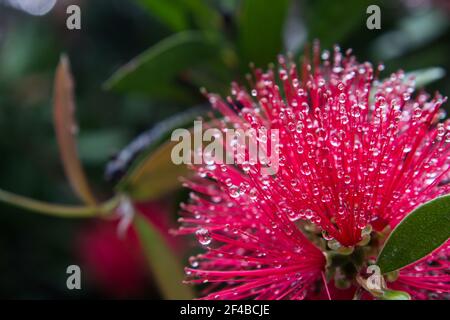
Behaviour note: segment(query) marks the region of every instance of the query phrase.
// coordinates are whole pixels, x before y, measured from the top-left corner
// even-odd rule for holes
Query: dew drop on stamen
[[[197,230],[195,234],[200,244],[206,246],[210,244],[212,240],[211,235],[208,229],[204,228],[201,228]]]
[[[302,166],[300,170],[305,176],[307,176],[311,175],[311,171],[307,162],[304,162],[302,165]]]
[[[361,109],[359,105],[353,105],[351,108],[351,115],[356,118],[359,117],[360,117],[361,113]]]
[[[332,133],[330,136],[330,144],[335,147],[339,147],[341,143],[337,134],[336,133]]]
[[[311,219],[314,215],[314,212],[310,209],[306,209],[304,214],[307,219]]]
[[[305,102],[304,101],[301,105],[301,109],[300,110],[304,113],[308,113],[309,111],[309,105]]]
[[[347,174],[344,178],[344,183],[346,184],[350,184],[351,182],[351,177],[348,175]]]
[[[239,187],[233,185],[229,187],[229,194],[231,198],[238,198],[241,194],[239,188]]]
[[[321,55],[321,58],[324,60],[328,60],[330,56],[330,52],[328,50],[324,50]]]
[[[445,129],[442,123],[439,123],[437,126],[437,135],[440,139],[441,138],[443,137],[445,133]]]
[[[346,125],[349,121],[348,117],[345,115],[341,117],[341,121],[343,125]]]

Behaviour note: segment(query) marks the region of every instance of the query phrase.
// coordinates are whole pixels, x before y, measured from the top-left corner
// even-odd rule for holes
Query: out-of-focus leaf
[[[202,29],[211,31],[214,30],[218,30],[221,25],[222,25],[222,21],[221,17],[217,11],[209,4],[209,1],[203,0],[182,0],[190,12],[193,17],[193,19],[198,27]]]
[[[378,1],[368,0],[347,0],[339,1],[317,0],[311,0],[306,5],[304,16],[306,20],[306,24],[309,28],[308,37],[310,41],[316,39],[320,40],[322,47],[327,48],[346,39],[347,35],[359,25],[364,29],[367,16],[366,11],[367,7],[372,4],[377,4]]]
[[[216,0],[218,6],[220,7],[221,11],[225,12],[227,14],[233,14],[238,8],[241,0]]]
[[[178,31],[186,29],[189,27],[189,23],[186,9],[183,4],[181,0],[171,0],[167,1],[155,0],[136,0],[154,16],[164,23],[174,31]]]
[[[190,300],[194,298],[190,288],[182,284],[184,276],[180,265],[173,251],[167,243],[162,234],[144,217],[139,213],[135,216],[134,223],[137,231],[148,262],[159,288],[166,299],[177,300]]]
[[[241,13],[239,19],[239,42],[243,57],[244,66],[246,67],[249,62],[253,62],[258,66],[264,66],[270,62],[274,62],[277,56],[282,50],[282,36],[284,23],[289,6],[290,0],[279,0],[275,1],[265,0],[244,0],[242,3]]]
[[[188,171],[185,165],[176,165],[172,162],[171,155],[172,148],[176,145],[177,142],[168,141],[159,147],[144,160],[138,164],[135,168],[132,168],[130,174],[125,177],[117,187],[121,189],[134,200],[141,201],[155,199],[169,192],[174,190],[180,186],[179,177],[188,175]]]
[[[427,85],[444,77],[445,75],[445,71],[443,68],[437,67],[434,67],[430,68],[422,69],[410,72],[406,74],[406,77],[414,76],[415,80],[416,87],[419,88],[423,87]]]
[[[307,32],[304,19],[301,13],[301,9],[299,1],[291,1],[289,11],[285,23],[283,33],[283,37],[284,47],[287,52],[297,53],[307,39]]]
[[[26,210],[47,215],[65,218],[83,218],[92,217],[103,214],[107,214],[111,212],[117,204],[117,199],[114,198],[96,207],[90,206],[81,206],[59,205],[44,202],[32,199],[11,193],[0,189],[0,201]]]
[[[47,49],[55,46],[52,35],[47,32],[45,28],[40,28],[41,24],[36,25],[26,19],[2,34],[1,40],[0,61],[0,83],[2,86],[7,85],[13,86],[22,76],[28,76],[32,73],[42,70],[47,66],[52,65],[54,60],[57,56],[55,56],[53,51]]]
[[[191,26],[191,21],[193,21],[197,27],[207,30],[217,29],[221,24],[221,18],[217,11],[206,1],[202,0],[169,0],[165,1],[157,0],[137,0],[144,8],[148,9],[150,13],[173,30],[178,31],[189,29]]]
[[[232,72],[238,69],[237,68],[239,62],[235,52],[230,48],[229,50],[225,50],[222,59],[217,59],[211,60],[206,63],[190,69],[188,70],[191,84],[198,88],[206,88],[209,92],[213,92],[220,95],[225,96],[229,95],[230,91],[230,83],[236,80],[237,75]]]
[[[67,57],[63,55],[57,68],[54,84],[54,124],[61,158],[66,175],[75,193],[79,196],[81,200],[90,205],[95,205],[96,201],[89,186],[83,169],[78,156],[75,136],[78,130],[76,122],[74,118],[75,104],[73,89],[74,85],[70,70],[69,62]]]
[[[428,255],[448,240],[450,236],[450,195],[446,195],[435,199],[419,207],[405,217],[395,229],[391,233],[377,259],[377,263],[383,273],[391,272],[399,269],[417,261]]]
[[[140,55],[119,69],[105,84],[106,89],[114,89],[119,91],[137,93],[150,95],[159,94],[161,90],[166,90],[170,94],[169,84],[172,84],[175,78],[183,71],[218,55],[220,51],[220,46],[216,37],[209,36],[201,32],[188,31],[179,33],[163,40]]]
[[[158,124],[148,132],[141,135],[136,139],[113,160],[108,165],[106,174],[110,178],[114,179],[117,174],[120,174],[124,167],[128,167],[127,173],[119,182],[116,188],[121,192],[128,194],[133,200],[146,201],[157,198],[169,192],[174,190],[180,186],[179,177],[188,175],[188,171],[185,165],[175,165],[171,158],[171,153],[173,146],[179,143],[170,141],[171,134],[174,129],[181,128],[188,128],[192,127],[193,121],[198,117],[205,114],[207,109],[202,107],[199,107],[174,116]],[[128,165],[132,161],[131,166]]]
[[[394,31],[384,33],[378,38],[374,42],[372,46],[372,51],[376,59],[387,60],[402,56],[409,52],[418,48],[424,46],[434,40],[444,32],[449,24],[446,14],[437,10],[433,10],[422,10],[410,16],[406,17],[400,21],[398,29]]]
[[[85,131],[80,134],[79,139],[79,153],[81,161],[86,164],[103,164],[108,161],[113,154],[119,150],[127,142],[128,138],[125,131],[110,129],[108,130]]]
[[[162,144],[170,139],[172,131],[178,128],[187,128],[191,127],[195,119],[205,115],[208,109],[206,106],[198,106],[172,116],[158,123],[150,129],[142,133],[118,153],[107,165],[105,173],[106,178],[110,181],[117,181],[121,179],[117,186],[119,190],[126,188],[128,176],[133,174],[133,171],[145,162],[150,155]],[[125,172],[129,173],[124,177]]]

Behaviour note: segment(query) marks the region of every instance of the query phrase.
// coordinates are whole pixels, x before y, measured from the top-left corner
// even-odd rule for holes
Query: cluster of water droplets
[[[368,63],[358,64],[349,53],[343,54],[336,48],[331,62],[329,52],[323,52],[321,66],[307,63],[301,68],[307,72],[299,76],[296,64],[280,57],[278,72],[272,68],[266,73],[254,69],[253,89],[249,92],[233,83],[232,95],[225,100],[210,94],[210,103],[225,116],[218,121],[221,131],[226,133],[229,128],[246,130],[254,129],[247,138],[266,147],[273,128],[279,131],[279,142],[270,148],[278,154],[278,171],[263,175],[263,169],[271,165],[269,156],[257,160],[249,158],[249,149],[240,147],[238,142],[232,142],[227,152],[232,154],[235,161],[231,164],[211,163],[194,167],[201,182],[191,182],[188,186],[200,196],[191,195],[191,203],[181,207],[186,215],[195,219],[182,218],[184,225],[179,232],[194,232],[200,244],[209,248],[214,240],[223,245],[224,250],[212,251],[200,263],[195,259],[196,266],[205,269],[226,265],[233,270],[247,270],[281,268],[300,262],[299,257],[308,254],[317,257],[296,225],[300,221],[308,221],[321,228],[324,240],[337,242],[344,246],[353,246],[362,240],[364,231],[370,224],[380,231],[388,224],[394,225],[417,205],[449,192],[450,136],[450,122],[441,122],[443,115],[439,108],[445,100],[440,96],[430,97],[424,93],[414,96],[414,81],[399,71],[383,81],[377,81],[376,74],[384,68],[380,65],[375,69]],[[188,272],[202,279],[218,280],[212,274],[195,272],[191,267]],[[231,274],[221,280],[229,285],[238,276]],[[272,257],[274,251],[283,252],[282,257]],[[250,293],[236,290],[238,297]],[[309,259],[320,266],[320,258]],[[219,297],[230,297],[230,290]],[[264,149],[266,156],[271,152]]]

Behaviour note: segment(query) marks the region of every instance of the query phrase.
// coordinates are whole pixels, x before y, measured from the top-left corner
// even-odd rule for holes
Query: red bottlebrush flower
[[[141,252],[138,240],[135,231],[130,228],[121,240],[117,235],[117,221],[97,221],[87,227],[82,229],[78,236],[76,245],[78,253],[92,281],[105,293],[112,297],[117,298],[135,297],[142,292],[148,282],[147,271],[144,257]]]
[[[413,98],[414,80],[400,71],[381,83],[377,78],[382,65],[375,69],[370,63],[358,63],[348,50],[344,55],[336,46],[332,60],[328,51],[321,52],[315,45],[312,64],[306,57],[299,73],[295,63],[280,57],[278,74],[273,68],[265,72],[256,68],[250,81],[252,88],[251,93],[234,83],[231,96],[224,100],[213,94],[207,94],[210,104],[225,117],[211,122],[225,132],[230,129],[278,129],[280,142],[272,147],[279,155],[279,170],[272,175],[262,175],[263,164],[248,160],[249,147],[226,149],[236,160],[233,165],[210,162],[193,166],[199,176],[184,184],[192,190],[189,203],[182,205],[180,234],[195,233],[200,243],[207,247],[207,252],[191,258],[191,266],[186,271],[189,283],[209,283],[204,292],[206,299],[301,299],[336,295],[327,286],[328,279],[339,288],[355,291],[357,284],[355,278],[361,267],[377,254],[387,233],[417,206],[449,192],[450,122],[440,123],[444,113],[439,109],[446,99],[437,94],[432,99],[422,91]],[[405,289],[415,298],[427,297],[431,294],[443,296],[450,291],[448,268],[449,250],[447,246],[424,262],[401,270],[397,280],[387,286]],[[248,137],[259,142],[267,140],[266,135]],[[332,258],[339,252],[348,254],[339,260]]]
[[[82,229],[78,235],[76,245],[78,254],[91,277],[93,282],[105,293],[114,298],[129,298],[136,297],[143,293],[149,283],[149,269],[135,230],[132,225],[127,228],[125,234],[119,236],[119,221],[116,220],[112,221],[95,221],[90,225]],[[170,236],[166,231],[172,225],[167,214],[167,208],[158,203],[135,204],[140,212],[146,216],[157,228],[164,231],[167,236],[168,241],[173,248],[180,248],[179,244],[174,237]]]

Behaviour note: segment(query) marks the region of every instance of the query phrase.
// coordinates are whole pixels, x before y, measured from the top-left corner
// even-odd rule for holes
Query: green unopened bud
[[[353,253],[354,249],[354,247],[347,247],[341,246],[340,248],[336,250],[339,254],[344,255],[349,255]]]
[[[328,247],[332,250],[336,250],[335,251],[339,249],[340,247],[341,249],[341,244],[336,240],[334,239],[327,242]]]
[[[382,294],[380,297],[380,299],[385,300],[411,300],[411,297],[407,292],[394,290],[384,289]]]
[[[370,235],[372,231],[372,227],[371,225],[367,225],[361,232],[361,234],[363,237],[367,235]]]
[[[367,245],[370,241],[371,240],[371,236],[369,235],[364,235],[362,239],[362,240],[357,243],[358,246],[363,246]]]
[[[396,281],[399,275],[399,271],[398,270],[396,271],[390,272],[385,275],[386,279],[388,282],[392,282]]]

